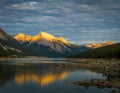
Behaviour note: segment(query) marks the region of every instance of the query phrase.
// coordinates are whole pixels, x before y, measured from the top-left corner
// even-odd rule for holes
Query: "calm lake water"
[[[103,88],[91,87],[87,88],[80,86],[69,84],[66,82],[77,81],[82,81],[88,79],[103,79],[107,78],[107,77],[100,74],[83,69],[75,68],[71,68],[65,67],[61,64],[72,64],[64,59],[56,58],[19,58],[17,59],[0,59],[0,93],[107,93],[112,89],[107,88]]]

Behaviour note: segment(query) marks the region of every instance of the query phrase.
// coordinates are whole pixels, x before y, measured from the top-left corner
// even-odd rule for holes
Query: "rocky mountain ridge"
[[[45,32],[41,32],[34,36],[26,35],[22,33],[20,33],[14,37],[13,37],[9,35],[2,29],[0,29],[0,52],[1,50],[0,56],[18,55],[31,56],[37,56],[54,57],[67,57],[73,55],[78,54],[85,51],[90,50],[95,48],[109,45],[113,44],[113,42],[110,42],[98,44],[79,45],[75,45],[69,42],[65,39],[62,37],[56,37],[50,34]]]

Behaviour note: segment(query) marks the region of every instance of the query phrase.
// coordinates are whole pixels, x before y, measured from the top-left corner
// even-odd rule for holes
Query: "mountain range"
[[[26,34],[20,33],[14,37],[11,36],[7,34],[4,30],[0,28],[0,56],[16,56],[20,55],[25,56],[38,56],[55,57],[64,57],[80,53],[81,52],[89,50],[91,48],[89,48],[85,46],[80,46],[72,44],[66,40],[62,37],[58,37],[58,38],[45,32],[41,32],[38,34],[34,36],[24,35]]]
[[[45,45],[43,46],[48,46],[53,50],[57,52],[64,53],[66,51],[71,51],[68,47],[72,45],[68,42],[68,41],[61,37],[57,38],[45,32],[40,32],[40,33],[32,37],[33,36],[26,35],[21,33],[16,36],[15,37],[16,40],[20,42],[21,42],[21,44],[27,43],[28,42],[29,43],[28,46],[34,46],[35,48],[35,46],[39,47],[40,50],[40,47],[39,46]]]
[[[66,57],[70,56],[89,51],[99,48],[101,48],[110,45],[114,45],[114,42],[111,41],[103,43],[98,43],[82,45],[75,45],[67,41],[67,40],[62,37],[56,37],[50,34],[45,32],[41,32],[34,36],[26,35],[22,33],[20,33],[17,35],[13,37],[13,36],[7,34],[4,30],[0,28],[0,57],[13,57],[30,56],[37,56],[54,57]]]

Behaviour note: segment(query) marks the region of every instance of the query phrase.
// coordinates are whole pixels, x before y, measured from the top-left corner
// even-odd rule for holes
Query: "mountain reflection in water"
[[[16,83],[17,81],[17,84],[21,85],[27,82],[31,82],[30,81],[37,83],[42,87],[46,86],[50,84],[56,80],[64,80],[67,76],[69,71],[67,69],[55,66],[57,65],[55,64],[35,64],[19,65],[9,65],[1,64],[0,67],[0,73],[1,71],[0,75],[1,73],[0,77],[2,81],[3,80],[7,78],[8,77],[12,77],[15,81]]]
[[[106,93],[110,91],[112,89],[108,89],[106,88],[102,89],[95,87],[85,88],[81,86],[72,85],[67,83],[67,82],[76,81],[82,81],[88,79],[104,79],[108,77],[102,75],[102,74],[95,73],[88,70],[78,68],[74,67],[68,67],[64,65],[67,64],[72,64],[67,62],[63,59],[62,61],[60,58],[60,60],[47,59],[40,61],[41,59],[40,58],[36,59],[26,58],[26,59],[10,59],[0,61],[0,93],[89,93]],[[53,62],[51,61],[53,60]]]
[[[66,78],[68,74],[68,72],[66,71],[64,71],[57,74],[58,73],[46,73],[46,75],[42,75],[29,73],[16,74],[15,76],[15,80],[19,85],[20,83],[20,85],[25,83],[26,82],[33,81],[37,83],[42,87],[47,85],[50,84],[56,80],[62,80]]]

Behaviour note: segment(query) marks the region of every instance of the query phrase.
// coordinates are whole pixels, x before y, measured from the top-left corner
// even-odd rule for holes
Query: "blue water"
[[[98,73],[92,72],[88,70],[77,68],[64,67],[63,64],[72,64],[69,62],[65,60],[67,59],[55,58],[19,58],[17,59],[0,59],[0,93],[107,93],[112,89],[108,88],[102,88],[92,87],[86,88],[82,86],[80,86],[69,84],[66,82],[77,81],[81,81],[91,79],[104,79],[108,77],[104,76],[103,75]]]

